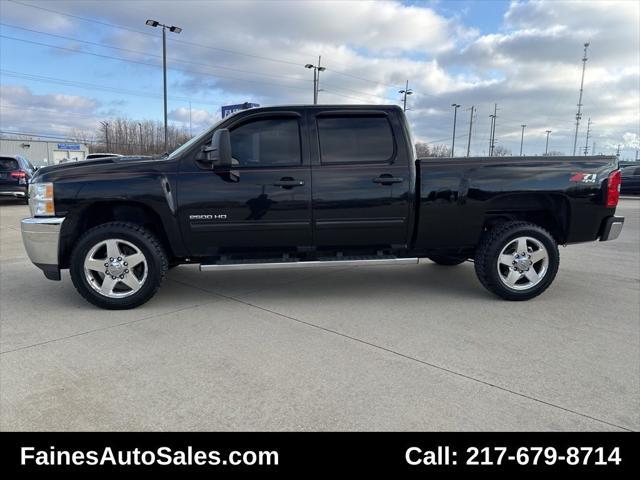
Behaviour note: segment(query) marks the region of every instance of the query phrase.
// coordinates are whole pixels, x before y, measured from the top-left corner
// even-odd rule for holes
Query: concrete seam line
[[[577,415],[598,422],[627,431],[634,431],[633,429],[612,423],[608,421],[555,404],[517,391],[473,377],[469,375],[434,364],[373,343],[309,322],[238,299],[230,296],[222,295],[229,299],[243,304],[299,323],[333,334],[343,337],[392,354],[460,377],[475,382],[533,401]]]
[[[133,324],[147,320],[172,314],[210,304],[221,300],[217,299],[212,300],[212,301],[199,304],[186,306],[172,311],[159,313],[136,319],[130,321],[98,328],[91,330],[49,340],[4,351],[0,353],[2,355],[19,351],[60,341],[93,333]]]

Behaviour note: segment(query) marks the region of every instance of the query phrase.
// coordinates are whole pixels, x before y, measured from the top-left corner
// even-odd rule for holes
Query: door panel
[[[385,113],[377,112],[360,115],[332,113],[325,115],[320,110],[310,122],[316,155],[312,167],[313,195],[314,238],[317,247],[364,246],[376,246],[405,245],[407,241],[409,210],[409,201],[412,181],[405,148],[394,133],[392,123]]]
[[[298,168],[283,167],[269,170],[240,170],[238,182],[228,180],[227,175],[211,171],[185,172],[181,174],[179,192],[180,217],[182,230],[185,234],[187,244],[191,246],[194,255],[215,255],[220,252],[259,247],[271,248],[305,246],[311,245],[310,174],[308,167]],[[285,177],[291,177],[305,184],[294,187],[284,187],[276,185]]]
[[[194,159],[183,160],[179,177],[179,217],[186,244],[190,246],[194,256],[209,256],[246,249],[283,250],[312,246],[311,209],[311,177],[309,164],[307,139],[301,136],[302,120],[299,114],[280,113],[276,116],[252,115],[229,126],[235,166],[229,171],[207,168]]]
[[[315,234],[315,242],[317,246],[343,246],[398,245],[405,244],[407,240],[409,177],[406,167],[390,166],[361,166],[354,167],[321,166],[313,168],[313,203]],[[375,183],[374,179],[386,174],[402,179],[400,183],[388,184]]]

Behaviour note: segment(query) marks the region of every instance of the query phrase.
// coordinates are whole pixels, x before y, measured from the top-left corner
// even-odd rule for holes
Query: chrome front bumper
[[[30,259],[33,263],[44,271],[46,277],[50,279],[59,279],[60,275],[59,270],[59,251],[60,233],[64,217],[44,217],[40,218],[26,218],[21,221],[21,229],[24,246]]]

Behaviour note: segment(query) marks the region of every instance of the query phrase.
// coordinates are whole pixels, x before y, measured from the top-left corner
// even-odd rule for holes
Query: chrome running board
[[[338,259],[334,257],[326,260],[319,260],[305,261],[293,260],[279,261],[272,259],[262,261],[240,261],[236,262],[230,261],[207,264],[200,264],[200,270],[205,271],[214,270],[218,271],[225,270],[245,270],[268,269],[288,269],[314,267],[356,266],[387,265],[399,265],[418,264],[420,260],[416,257],[408,258],[386,257],[344,257],[344,259]]]

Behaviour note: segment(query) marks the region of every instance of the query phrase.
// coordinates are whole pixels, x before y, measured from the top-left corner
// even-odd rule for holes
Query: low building
[[[87,145],[83,143],[35,140],[13,139],[0,139],[0,155],[20,155],[30,160],[33,165],[38,167],[62,163],[79,161],[84,160],[89,151]]]

